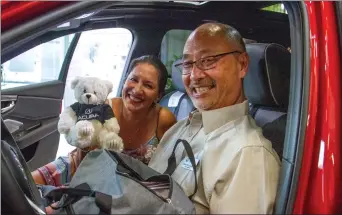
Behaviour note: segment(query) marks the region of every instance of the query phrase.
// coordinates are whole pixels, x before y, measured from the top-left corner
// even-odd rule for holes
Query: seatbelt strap
[[[178,91],[174,92],[170,97],[168,103],[168,107],[171,112],[176,115],[177,115],[179,109],[179,105],[181,101],[184,97],[186,94],[182,92]]]
[[[251,116],[253,117],[251,118],[254,118],[256,113],[258,109],[259,108],[255,105],[251,105],[250,107],[250,111],[249,111]]]
[[[177,117],[180,107],[180,105],[179,105],[185,96],[187,94],[184,93],[180,98],[178,102],[177,107],[175,107],[175,111],[174,113]]]

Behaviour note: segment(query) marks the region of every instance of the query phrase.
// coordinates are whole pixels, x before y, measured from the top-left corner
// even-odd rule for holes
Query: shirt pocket
[[[195,177],[193,169],[191,165],[191,163],[188,157],[186,156],[179,164],[174,172],[172,176],[175,181],[180,185],[188,197],[194,193],[195,185]],[[200,167],[200,163],[202,156],[203,152],[202,151],[195,154],[194,154],[196,165],[196,174],[197,180],[199,175]]]

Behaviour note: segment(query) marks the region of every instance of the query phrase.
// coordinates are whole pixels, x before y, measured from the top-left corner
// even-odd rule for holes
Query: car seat
[[[281,158],[282,155],[285,136],[287,117],[287,111],[289,100],[289,96],[291,57],[290,52],[284,47],[278,44],[256,43],[245,45],[250,58],[250,62],[248,71],[244,79],[244,91],[250,105],[250,114],[255,120],[257,125],[262,128],[264,136],[272,142],[273,147]]]
[[[181,60],[182,59],[177,59],[172,65],[172,75],[171,73],[172,80],[172,84],[175,90],[169,93],[162,98],[159,103],[161,106],[166,107],[176,116],[177,121],[178,121],[187,117],[188,117],[189,113],[195,109],[193,104],[190,98],[187,94],[183,84],[182,78],[182,74],[174,65],[180,62]]]

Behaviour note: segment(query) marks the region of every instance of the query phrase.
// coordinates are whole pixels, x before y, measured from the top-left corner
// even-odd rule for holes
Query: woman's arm
[[[81,151],[75,149],[66,156],[64,157],[60,157],[54,161],[47,164],[39,168],[31,173],[34,180],[36,184],[49,185],[56,186],[60,186],[64,184],[69,183],[76,170],[77,167],[84,156]]]
[[[165,132],[177,122],[176,118],[172,112],[166,108],[162,107],[159,113],[159,119],[157,131],[157,136],[160,141]]]

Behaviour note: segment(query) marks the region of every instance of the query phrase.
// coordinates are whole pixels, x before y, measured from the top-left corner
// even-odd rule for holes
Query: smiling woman
[[[163,63],[157,58],[153,56],[143,56],[132,61],[129,70],[122,92],[122,98],[115,98],[110,100],[109,103],[111,105],[120,125],[120,134],[125,144],[125,148],[124,153],[128,154],[141,160],[145,163],[148,163],[151,156],[161,138],[167,129],[173,125],[176,121],[175,117],[168,109],[160,107],[158,102],[163,95],[167,79],[167,71]]]
[[[111,106],[120,126],[120,136],[123,140],[124,144],[124,149],[123,153],[127,154],[142,161],[143,163],[148,164],[153,153],[158,145],[159,141],[167,130],[176,123],[175,116],[166,108],[161,107],[157,102],[164,93],[167,77],[167,72],[163,63],[157,58],[153,56],[143,56],[132,61],[129,70],[122,92],[123,98],[113,98],[106,101]],[[68,157],[61,157],[54,161],[40,168],[32,173],[34,179],[36,183],[58,186],[69,182],[76,169],[86,154],[79,149],[76,149],[70,153]]]

